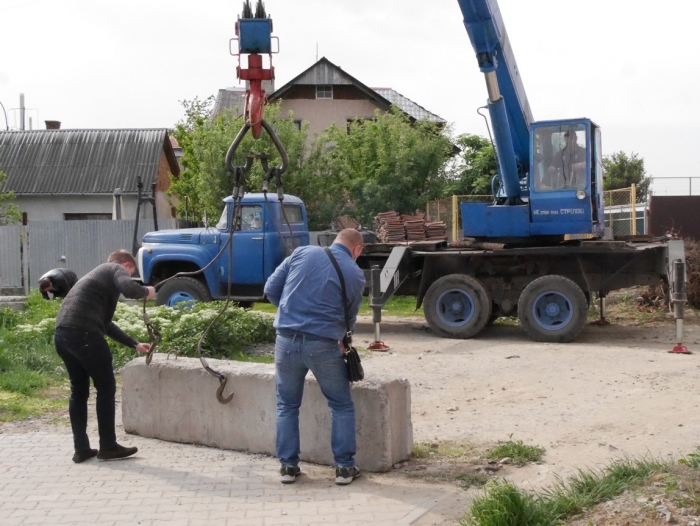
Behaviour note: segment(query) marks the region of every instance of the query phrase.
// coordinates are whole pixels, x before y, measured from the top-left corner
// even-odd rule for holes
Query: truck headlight
[[[586,194],[585,190],[581,189],[578,189],[576,193],[576,197],[580,200],[582,200],[586,198]]]

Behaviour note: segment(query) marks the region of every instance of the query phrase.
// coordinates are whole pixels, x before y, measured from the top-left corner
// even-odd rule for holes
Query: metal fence
[[[696,196],[700,195],[700,177],[657,177],[652,179],[650,191],[655,195],[662,196]]]
[[[604,210],[606,230],[612,233],[613,237],[619,237],[639,235],[647,233],[646,222],[646,213],[647,207],[646,203],[637,203],[636,185],[629,188],[605,191],[604,194]]]
[[[0,288],[24,287],[25,292],[32,288],[36,288],[38,279],[49,270],[59,267],[71,268],[80,278],[98,265],[106,261],[110,253],[119,249],[131,249],[135,224],[135,220],[89,220],[85,221],[30,221],[26,227],[14,226],[4,226],[0,228]],[[145,233],[154,230],[154,220],[141,218],[136,238],[141,239]],[[159,219],[160,229],[177,228],[177,219]],[[20,234],[24,228],[26,242],[20,243]]]
[[[13,225],[11,226],[0,227],[0,289],[5,288],[17,288],[22,287],[22,260],[20,256],[22,248],[21,239],[22,227]]]
[[[426,208],[426,220],[431,221],[442,221],[446,224],[446,228],[449,241],[458,240],[462,237],[460,204],[464,202],[482,202],[491,203],[494,197],[490,195],[453,195],[452,197],[428,202]]]
[[[605,224],[609,234],[619,237],[642,234],[646,233],[646,203],[636,203],[636,188],[634,186],[624,189],[604,191]],[[426,206],[426,219],[430,221],[442,221],[446,224],[449,241],[462,239],[462,230],[460,208],[460,204],[466,202],[493,202],[493,195],[453,195],[452,197],[428,202]]]

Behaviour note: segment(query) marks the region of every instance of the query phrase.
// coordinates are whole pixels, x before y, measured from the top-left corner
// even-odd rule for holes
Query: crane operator
[[[580,188],[585,187],[586,149],[578,145],[576,132],[573,128],[569,128],[564,134],[564,138],[565,142],[564,147],[553,155],[547,171],[548,184],[552,189],[565,188]]]

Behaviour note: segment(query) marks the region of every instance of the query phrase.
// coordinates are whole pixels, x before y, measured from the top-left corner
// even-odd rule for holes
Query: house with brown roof
[[[22,212],[26,212],[29,220],[59,220],[116,219],[119,214],[122,219],[136,219],[138,181],[142,182],[145,197],[151,197],[151,185],[155,182],[157,215],[159,219],[173,217],[167,194],[171,175],[178,176],[180,171],[168,131],[164,129],[49,129],[40,130],[0,132],[0,170],[8,176],[2,191],[15,193],[14,201]],[[142,203],[140,218],[153,218],[152,205]],[[120,194],[121,206],[118,215],[115,194]]]
[[[373,119],[377,109],[385,113],[394,105],[404,112],[413,120],[426,120],[442,126],[446,124],[445,120],[390,88],[370,88],[324,57],[267,97],[269,102],[281,101],[281,114],[286,116],[290,110],[300,125],[304,120],[309,123],[309,139],[334,124],[338,127],[346,127],[348,122],[358,119]],[[214,109],[214,116],[226,110],[232,110],[242,114],[245,90],[239,87],[219,91]]]

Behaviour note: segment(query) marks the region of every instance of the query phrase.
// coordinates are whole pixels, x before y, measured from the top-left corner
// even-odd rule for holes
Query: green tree
[[[377,213],[387,211],[411,214],[418,209],[424,209],[426,201],[440,197],[444,190],[446,178],[446,160],[454,147],[448,135],[449,130],[441,130],[433,123],[422,121],[413,122],[400,110],[393,108],[390,112],[383,114],[377,110],[374,120],[357,120],[350,123],[346,129],[333,126],[324,132],[318,140],[327,147],[323,161],[327,172],[324,177],[332,186],[333,191],[344,195],[347,200],[346,213],[365,226],[370,226]]]
[[[446,132],[427,122],[411,123],[408,117],[399,110],[384,114],[377,112],[375,120],[359,120],[349,124],[349,129],[332,127],[320,134],[310,146],[306,146],[308,123],[297,129],[291,114],[285,118],[279,115],[279,105],[272,105],[265,108],[265,118],[275,129],[288,154],[289,167],[283,176],[284,192],[300,197],[306,204],[310,230],[327,229],[341,214],[347,214],[368,226],[378,212],[393,210],[403,213],[411,213],[424,207],[427,200],[441,197],[446,179],[446,160],[454,147]],[[200,218],[204,209],[211,219],[217,218],[221,210],[221,199],[231,194],[233,181],[224,164],[227,150],[243,124],[243,119],[231,113],[210,119],[213,98],[202,100],[184,101],[185,116],[177,125],[173,133],[184,152],[181,161],[183,169],[179,177],[173,180],[170,192],[180,196],[179,213],[183,216],[185,195]],[[257,142],[248,134],[239,146],[234,161],[235,166],[244,164],[246,154],[252,151],[270,154],[269,166],[280,164],[279,155],[265,132]],[[246,191],[260,191],[262,183],[262,169],[257,161],[247,178]]]
[[[179,177],[173,179],[170,192],[180,197],[178,212],[182,215],[184,211],[184,197],[188,196],[190,204],[200,217],[206,212],[212,222],[220,215],[222,208],[221,200],[232,193],[234,180],[225,165],[227,151],[244,123],[243,118],[230,111],[213,119],[210,118],[213,101],[211,97],[204,100],[182,101],[186,116],[177,125],[173,133],[183,151],[182,163],[183,169]],[[294,174],[299,172],[304,161],[306,134],[306,126],[298,131],[291,115],[286,119],[279,116],[279,104],[266,106],[265,117],[277,134],[288,155],[289,167],[283,177],[285,192],[291,193],[288,183],[294,180]],[[263,131],[260,139],[255,140],[250,132],[242,140],[233,159],[233,164],[237,166],[246,164],[246,155],[252,152],[259,154],[267,153],[269,166],[280,166],[281,159],[268,134]],[[260,162],[255,162],[252,169],[246,176],[246,191],[262,191],[263,172]],[[274,183],[269,190],[275,191]]]
[[[13,224],[19,222],[21,218],[21,214],[15,203],[11,202],[14,198],[13,192],[3,192],[2,190],[7,178],[6,174],[0,171],[0,226]]]
[[[485,138],[472,134],[462,134],[457,137],[456,144],[461,150],[461,154],[456,158],[454,167],[452,168],[453,176],[447,190],[447,194],[468,195],[492,195],[491,182],[493,177],[497,172],[497,167],[493,145]]]
[[[612,190],[631,187],[632,183],[636,185],[637,202],[646,202],[649,188],[652,178],[646,175],[643,158],[638,157],[637,153],[633,153],[629,156],[625,153],[621,151],[603,157],[604,176],[604,190]]]

